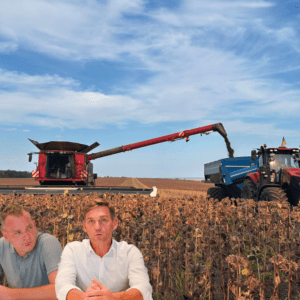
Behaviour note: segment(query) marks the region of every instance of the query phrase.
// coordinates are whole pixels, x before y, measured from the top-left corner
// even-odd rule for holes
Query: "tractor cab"
[[[277,151],[277,153],[270,153],[269,157],[269,161],[270,167],[273,170],[277,173],[284,168],[299,168],[299,157],[298,153],[296,153]]]
[[[258,159],[259,173],[261,174],[260,179],[261,185],[264,185],[268,183],[273,183],[282,184],[282,177],[284,173],[290,173],[291,171],[296,169],[299,170],[300,164],[299,166],[300,156],[299,149],[295,148],[277,147],[279,148],[266,148],[266,144],[257,151]]]
[[[299,162],[300,160],[299,149],[295,148],[289,148],[282,147],[278,148],[269,148],[259,149],[258,154],[258,159],[259,167],[263,167],[263,164],[269,164],[271,170],[274,170],[276,174],[277,173],[284,168],[298,168],[300,167]]]

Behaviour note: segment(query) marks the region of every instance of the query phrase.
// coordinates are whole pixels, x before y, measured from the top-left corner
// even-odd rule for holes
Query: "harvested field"
[[[34,185],[39,185],[39,183],[32,178],[0,178],[0,185],[29,185],[27,186]],[[123,177],[109,178],[111,177],[103,177],[105,178],[100,178],[96,179],[96,185],[107,186],[118,186],[122,184],[127,178]]]
[[[178,190],[184,190],[206,192],[208,188],[214,186],[213,184],[205,183],[199,181],[187,180],[166,179],[162,179],[158,178],[157,179],[147,178],[138,178],[116,177],[104,177],[96,179],[96,186],[133,186],[137,188],[151,188],[155,186],[159,189]],[[0,185],[39,185],[38,182],[31,178],[0,178]]]
[[[205,192],[211,187],[215,185],[210,183],[205,183],[198,181],[190,180],[168,179],[163,179],[157,178],[159,179],[145,178],[138,178],[138,180],[144,184],[149,187],[155,186],[159,189],[179,190],[183,190],[196,191]]]
[[[153,299],[171,299],[175,300],[194,299],[299,299],[300,275],[300,208],[296,208],[291,212],[288,203],[270,202],[262,202],[256,203],[252,200],[235,201],[227,198],[220,202],[208,200],[204,195],[179,195],[175,197],[163,196],[153,198],[141,195],[127,195],[105,194],[100,197],[114,205],[119,219],[119,225],[113,236],[117,241],[124,240],[136,245],[143,253],[153,289]],[[18,196],[0,195],[0,212],[10,203],[20,203],[29,211],[35,220],[40,231],[47,232],[56,236],[64,247],[69,242],[87,238],[82,228],[82,210],[87,200],[100,196],[96,194],[87,196],[83,195],[70,196],[66,195],[46,195],[41,196],[25,195]]]
[[[27,186],[34,185],[39,185],[38,181],[37,183],[33,178],[0,178],[0,185],[29,185]]]
[[[145,189],[149,188],[149,187],[142,183],[136,178],[130,178],[126,180],[120,185],[123,186],[129,186],[137,188],[145,188]]]

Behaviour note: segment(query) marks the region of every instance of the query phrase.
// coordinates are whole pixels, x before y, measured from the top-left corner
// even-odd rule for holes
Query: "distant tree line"
[[[7,170],[0,170],[0,178],[31,178],[32,176],[31,172],[23,171]]]

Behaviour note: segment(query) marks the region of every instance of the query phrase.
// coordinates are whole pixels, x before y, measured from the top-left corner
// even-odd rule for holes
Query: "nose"
[[[26,231],[25,231],[24,235],[22,236],[24,236],[24,240],[29,241],[31,238],[30,232]]]
[[[96,230],[101,229],[101,222],[99,221],[100,222],[95,222],[95,228]]]

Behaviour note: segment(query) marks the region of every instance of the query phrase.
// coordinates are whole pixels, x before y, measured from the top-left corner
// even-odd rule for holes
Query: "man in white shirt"
[[[112,232],[118,227],[118,220],[115,216],[115,210],[106,202],[100,202],[95,200],[88,203],[85,208],[83,226],[90,239],[85,239],[81,242],[77,241],[67,244],[62,253],[55,284],[56,295],[59,300],[87,300],[91,299],[95,300],[99,299],[108,300],[118,299],[127,300],[152,300],[152,290],[142,254],[137,247],[124,241],[118,242],[112,239]]]

